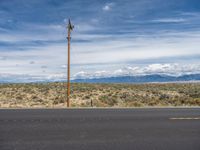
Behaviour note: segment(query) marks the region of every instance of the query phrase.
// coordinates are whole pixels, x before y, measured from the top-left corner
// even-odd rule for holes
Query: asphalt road
[[[149,109],[67,109],[48,109],[14,110],[8,110],[4,109],[0,110],[0,150],[200,150],[200,108],[179,108],[173,109],[169,108],[165,109],[151,108]]]

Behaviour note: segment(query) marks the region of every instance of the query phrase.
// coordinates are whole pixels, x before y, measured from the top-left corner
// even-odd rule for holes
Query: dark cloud
[[[35,61],[30,61],[29,64],[35,64]]]
[[[43,69],[49,68],[45,65],[41,66],[42,70]]]

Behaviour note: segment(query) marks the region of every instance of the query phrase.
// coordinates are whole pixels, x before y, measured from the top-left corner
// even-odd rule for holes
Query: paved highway
[[[0,150],[200,150],[200,108],[164,108],[145,108],[143,109],[28,109],[14,109],[10,110],[4,109],[0,109]]]

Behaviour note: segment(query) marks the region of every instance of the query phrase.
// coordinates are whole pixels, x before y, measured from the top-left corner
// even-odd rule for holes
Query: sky
[[[0,78],[23,78],[27,80],[44,79],[56,80],[57,79],[65,79],[67,70],[66,66],[67,62],[67,42],[66,38],[67,34],[66,26],[69,17],[76,28],[72,31],[71,48],[71,73],[72,79],[92,77],[101,77],[131,75],[164,74],[178,76],[184,74],[191,74],[200,73],[200,0],[112,0],[49,0],[0,0]]]

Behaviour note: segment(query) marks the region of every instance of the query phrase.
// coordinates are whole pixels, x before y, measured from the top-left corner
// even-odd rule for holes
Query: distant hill
[[[72,81],[74,82],[78,82],[78,83],[82,82],[93,83],[140,83],[157,82],[179,82],[196,81],[200,81],[200,74],[183,75],[181,76],[176,77],[176,76],[163,75],[153,74],[155,75],[151,75],[135,76],[128,76],[114,77],[102,78],[84,79],[76,79]]]
[[[152,75],[132,76],[127,76],[109,77],[96,78],[80,79],[76,79],[72,80],[72,82],[83,83],[124,83],[141,83],[160,82],[181,82],[196,81],[200,81],[200,74],[194,74],[178,76],[179,77],[175,76],[165,75],[154,74]],[[25,76],[0,76],[0,83],[23,83],[42,82],[61,82],[66,81],[63,77],[62,79],[56,78],[48,79],[36,77],[29,76],[23,75]]]

